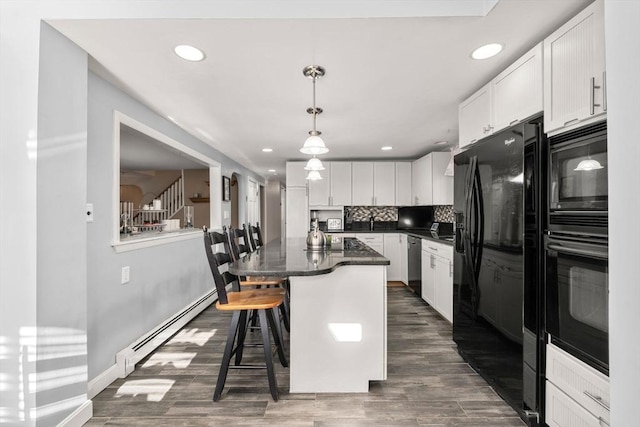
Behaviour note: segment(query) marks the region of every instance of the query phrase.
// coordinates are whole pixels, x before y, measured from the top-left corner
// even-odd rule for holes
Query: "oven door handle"
[[[553,250],[559,252],[577,255],[584,256],[592,257],[602,259],[608,259],[608,254],[600,251],[594,251],[586,249],[582,249],[567,247],[561,245],[553,244],[548,244],[547,247],[548,249]]]

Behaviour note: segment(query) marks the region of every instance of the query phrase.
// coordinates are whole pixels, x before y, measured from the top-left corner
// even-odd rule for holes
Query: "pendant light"
[[[306,178],[308,180],[314,181],[317,180],[321,180],[323,179],[319,171],[314,170],[310,170]]]
[[[320,136],[318,136],[322,133],[316,130],[316,123],[317,115],[324,111],[320,108],[316,107],[315,96],[315,84],[317,79],[325,75],[325,69],[318,65],[309,65],[303,69],[303,73],[306,77],[311,79],[313,83],[313,106],[307,109],[307,113],[312,114],[313,116],[313,130],[309,132],[310,136],[306,140],[300,151],[305,154],[313,155],[326,154],[329,150],[325,145]]]
[[[307,163],[304,169],[310,171],[318,171],[325,170],[325,169],[322,163],[318,158],[314,156]]]

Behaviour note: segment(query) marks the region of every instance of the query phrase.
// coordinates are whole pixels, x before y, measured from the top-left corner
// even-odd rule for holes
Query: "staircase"
[[[166,217],[162,219],[167,219],[171,218],[184,207],[184,185],[183,174],[178,179],[171,184],[157,197],[161,200],[162,208],[166,210]]]

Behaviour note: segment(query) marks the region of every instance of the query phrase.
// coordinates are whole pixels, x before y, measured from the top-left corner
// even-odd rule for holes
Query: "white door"
[[[400,279],[406,286],[409,283],[408,278],[408,243],[406,234],[399,234],[400,242]]]
[[[260,221],[260,207],[259,186],[257,182],[249,178],[248,180],[247,203],[247,220],[248,224],[254,225]]]
[[[430,305],[435,307],[435,295],[436,287],[435,283],[436,279],[436,268],[435,255],[427,251],[422,251],[421,275],[422,283],[421,282],[422,290],[422,298]]]
[[[435,282],[436,284],[435,307],[449,322],[453,321],[452,315],[453,311],[453,302],[452,263],[448,258],[437,256],[435,260],[436,266]]]
[[[387,268],[387,281],[397,281],[401,280],[401,264],[402,260],[401,253],[401,244],[400,233],[384,233],[384,256],[390,260],[390,264]]]
[[[492,101],[492,88],[491,83],[488,83],[460,104],[459,109],[459,144],[460,148],[473,143],[491,134],[493,130],[492,125],[493,121],[491,109]]]

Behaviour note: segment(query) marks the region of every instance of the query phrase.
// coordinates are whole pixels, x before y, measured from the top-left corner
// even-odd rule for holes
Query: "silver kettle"
[[[316,224],[315,224],[309,232],[306,240],[307,248],[314,250],[321,250],[325,248],[326,244],[326,237],[324,233],[320,231]]]

